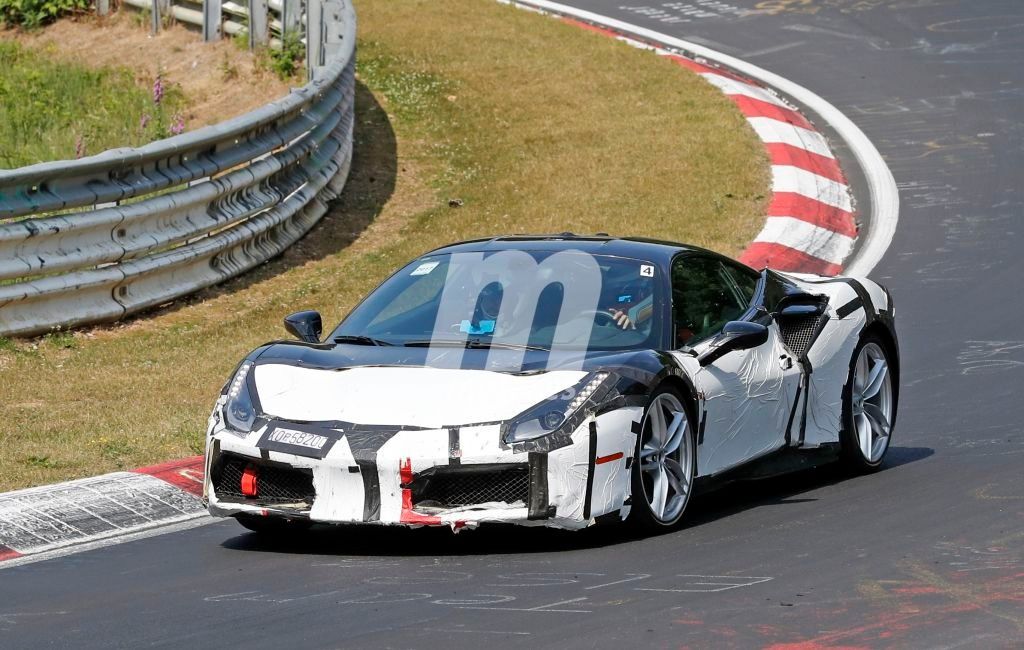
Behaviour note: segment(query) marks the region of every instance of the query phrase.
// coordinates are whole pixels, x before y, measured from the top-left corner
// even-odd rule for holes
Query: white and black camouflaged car
[[[899,362],[892,299],[886,290],[870,280],[757,271],[712,252],[664,241],[564,235],[503,237],[455,244],[423,255],[387,279],[322,340],[320,314],[306,311],[287,317],[285,326],[302,341],[268,343],[248,354],[225,386],[209,420],[205,492],[212,515],[236,517],[246,527],[260,531],[290,530],[314,523],[469,526],[492,522],[579,529],[601,520],[628,520],[644,527],[667,528],[680,521],[695,487],[714,477],[761,476],[838,459],[865,472],[879,466],[889,445],[897,409]]]

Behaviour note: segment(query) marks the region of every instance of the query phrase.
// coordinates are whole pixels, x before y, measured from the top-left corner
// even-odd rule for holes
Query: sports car
[[[828,277],[754,269],[707,250],[665,241],[564,234],[545,236],[509,236],[465,242],[434,250],[404,266],[368,295],[325,337],[319,312],[305,311],[284,318],[286,329],[299,340],[270,342],[247,354],[226,383],[209,419],[204,492],[212,515],[234,517],[253,531],[282,531],[317,523],[471,527],[490,522],[581,529],[600,521],[626,521],[652,530],[679,523],[695,490],[718,479],[765,476],[836,459],[861,472],[879,468],[889,446],[897,411],[899,360],[892,298],[886,289],[866,278]]]

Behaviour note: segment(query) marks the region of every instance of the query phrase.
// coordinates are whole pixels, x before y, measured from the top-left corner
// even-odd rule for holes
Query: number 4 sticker
[[[640,276],[645,277],[654,277],[654,265],[640,265]]]

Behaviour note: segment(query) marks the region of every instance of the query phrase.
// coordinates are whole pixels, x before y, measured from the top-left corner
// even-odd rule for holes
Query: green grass
[[[183,97],[175,88],[167,88],[160,105],[154,103],[150,80],[146,86],[137,83],[130,69],[94,69],[57,60],[42,52],[25,48],[14,42],[0,40],[0,168],[11,168],[52,160],[68,159],[97,153],[110,148],[139,145],[167,135],[173,115],[183,106]],[[143,116],[148,116],[146,125],[142,126]]]
[[[319,308],[329,328],[393,269],[426,250],[459,239],[513,232],[606,232],[681,240],[736,255],[755,235],[763,220],[770,175],[762,146],[730,101],[693,73],[662,58],[553,20],[483,0],[356,0],[360,23],[356,135],[353,169],[343,195],[315,230],[279,259],[221,287],[121,325],[36,340],[0,342],[0,489],[9,489],[152,463],[200,452],[208,413],[228,373],[247,351],[268,340],[286,337],[280,318],[297,309]],[[461,207],[450,207],[450,199],[462,199]]]

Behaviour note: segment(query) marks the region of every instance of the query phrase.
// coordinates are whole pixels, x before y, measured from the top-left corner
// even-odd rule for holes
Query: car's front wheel
[[[632,468],[632,495],[630,521],[649,530],[670,529],[681,520],[691,495],[696,469],[696,455],[695,436],[681,395],[671,387],[662,387],[655,391],[645,411]]]
[[[312,524],[309,520],[301,519],[289,519],[281,517],[274,517],[244,514],[235,515],[236,520],[244,527],[251,531],[270,536],[299,533],[308,530]]]
[[[843,429],[841,437],[842,457],[848,467],[856,471],[873,471],[880,466],[889,446],[895,421],[897,398],[897,388],[894,382],[893,362],[883,341],[874,335],[868,335],[859,343],[852,357],[848,380],[843,392]]]

